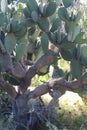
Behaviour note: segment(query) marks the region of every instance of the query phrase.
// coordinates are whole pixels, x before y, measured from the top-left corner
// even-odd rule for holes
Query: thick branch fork
[[[27,92],[28,99],[35,98],[39,96],[41,96],[49,92],[50,92],[51,89],[55,90],[54,89],[59,87],[63,87],[63,89],[68,90],[74,90],[80,87],[84,87],[82,86],[87,85],[87,80],[81,80],[83,79],[72,81],[68,81],[64,78],[59,78],[57,79],[52,79],[48,82],[38,86],[39,87],[37,87],[32,91]]]
[[[48,66],[52,64],[54,62],[55,58],[55,53],[51,50],[50,49],[47,53],[40,58],[30,67],[22,81],[20,85],[22,90],[25,91],[26,91],[29,86],[30,86],[32,78],[37,74],[39,74],[40,69],[47,65]]]
[[[27,99],[35,98],[39,96],[41,96],[49,92],[53,89],[54,91],[55,88],[62,87],[66,90],[73,90],[77,88],[81,87],[85,85],[87,85],[87,79],[80,78],[82,79],[79,80],[71,81],[67,81],[64,77],[62,78],[52,79],[48,80],[50,81],[38,86],[32,91],[27,91],[23,94],[25,95],[29,98]],[[7,94],[9,94],[13,97],[15,97],[17,94],[17,92],[13,86],[7,82],[2,79],[0,79],[0,88],[1,88],[7,92],[9,93]]]
[[[50,79],[49,82],[48,82],[44,84],[40,85],[37,87],[32,91],[27,92],[27,88],[30,86],[32,78],[37,74],[38,74],[40,69],[44,67],[45,65],[49,65],[48,66],[52,64],[53,62],[54,64],[55,58],[55,53],[51,50],[50,49],[47,53],[40,58],[30,67],[26,73],[27,74],[22,73],[25,75],[21,80],[20,78],[20,87],[18,87],[22,93],[20,93],[28,96],[28,99],[37,97],[47,93],[52,89],[55,89],[55,87],[60,87],[58,86],[65,88],[63,89],[68,89],[72,90],[83,86],[86,85],[87,85],[87,73],[84,74],[81,78],[81,79],[73,81],[67,81],[65,78],[65,77],[60,78],[56,79]],[[7,92],[13,97],[15,97],[17,94],[18,93],[14,87],[14,86],[9,83],[5,81],[3,80],[5,79],[0,78],[0,88],[1,88]],[[17,69],[20,68],[20,65],[17,65]]]

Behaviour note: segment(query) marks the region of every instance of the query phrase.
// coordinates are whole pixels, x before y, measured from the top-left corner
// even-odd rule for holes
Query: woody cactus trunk
[[[19,123],[16,126],[16,130],[36,130],[36,125],[34,129],[34,124],[30,121],[31,116],[28,117],[28,110],[27,105],[28,101],[34,98],[40,97],[47,93],[51,93],[52,98],[53,98],[51,102],[45,108],[47,109],[41,109],[41,113],[45,113],[54,105],[56,100],[61,96],[55,91],[62,87],[61,95],[67,90],[73,90],[80,87],[87,85],[87,74],[86,70],[87,64],[87,45],[86,43],[87,39],[84,39],[84,34],[79,24],[82,15],[80,11],[76,8],[79,1],[69,0],[62,0],[61,2],[57,2],[57,0],[47,0],[49,1],[43,0],[44,1],[38,0],[17,0],[19,1],[11,0],[1,0],[0,5],[0,88],[7,92],[13,99],[15,103],[15,109],[16,107],[15,116],[15,120]],[[29,88],[32,82],[32,78],[36,75],[44,75],[48,73],[50,66],[53,66],[54,70],[53,74],[51,76],[48,81],[38,86],[36,85],[34,90],[30,90]],[[69,62],[70,67],[70,71],[67,73],[60,69],[58,65],[59,59],[63,59]],[[35,116],[35,113],[32,114]]]

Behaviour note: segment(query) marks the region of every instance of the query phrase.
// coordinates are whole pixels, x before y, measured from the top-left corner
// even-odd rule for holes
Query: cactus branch
[[[26,91],[26,90],[30,84],[32,79],[35,75],[35,74],[39,74],[39,70],[45,66],[45,65],[49,65],[48,66],[53,63],[55,59],[55,55],[53,51],[49,50],[48,52],[39,59],[30,67],[25,76],[20,85],[22,90],[25,91]]]
[[[0,88],[5,91],[9,94],[14,98],[17,94],[16,90],[15,89],[12,85],[5,81],[1,78],[0,79]]]
[[[64,88],[62,89],[69,90],[74,90],[80,87],[84,87],[82,86],[87,85],[87,79],[82,80],[84,79],[81,78],[80,80],[72,81],[65,81],[67,80],[63,77],[64,78],[52,79],[48,82],[38,86],[39,87],[37,87],[32,91],[27,92],[28,99],[35,98],[39,96],[41,96],[47,93],[52,89],[54,89],[60,86]]]

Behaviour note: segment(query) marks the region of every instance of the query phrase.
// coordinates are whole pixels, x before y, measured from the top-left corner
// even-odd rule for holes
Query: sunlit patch
[[[87,0],[80,0],[80,3],[84,5],[87,5]]]
[[[87,112],[86,111],[87,107],[82,99],[79,95],[79,94],[69,91],[65,91],[67,92],[59,98],[59,108],[61,109],[57,109],[58,113],[64,113],[64,116],[63,116],[66,120],[66,117],[70,116],[72,120],[73,118],[75,120],[78,116],[78,118],[83,116],[87,116]]]
[[[79,94],[69,91],[65,91],[67,92],[62,96],[59,98],[59,104],[62,105],[66,104],[71,106],[75,104],[76,103],[80,104],[78,105],[83,105],[84,104],[82,99],[79,95]]]
[[[16,86],[13,86],[15,89],[18,94],[19,89],[18,86],[14,85]]]
[[[76,93],[70,91],[66,91],[64,95],[62,95],[59,99],[59,105],[60,106],[56,107],[56,110],[58,114],[60,121],[61,122],[67,127],[65,128],[74,129],[76,128],[76,129],[80,128],[78,129],[83,128],[80,130],[84,129],[87,124],[87,107],[82,99],[79,95],[80,94]],[[80,125],[84,124],[83,125],[83,126]]]

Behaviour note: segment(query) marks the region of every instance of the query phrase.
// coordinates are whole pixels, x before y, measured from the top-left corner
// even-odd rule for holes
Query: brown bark
[[[32,91],[26,91],[25,95],[29,96],[28,97],[28,99],[35,98],[39,96],[41,96],[49,92],[50,92],[51,89],[54,89],[59,87],[59,86],[64,88],[62,89],[69,90],[73,90],[77,88],[81,87],[85,85],[87,85],[87,79],[83,79],[83,77],[79,80],[72,81],[68,81],[64,78],[52,79],[48,80],[50,81],[48,82],[38,86]],[[18,94],[17,93],[14,87],[10,84],[2,79],[0,79],[0,88],[2,88],[4,90],[13,97],[14,97]]]
[[[28,87],[31,83],[32,78],[36,75],[34,74],[39,74],[40,69],[47,65],[48,65],[48,66],[54,62],[55,58],[55,53],[53,51],[49,50],[49,51],[34,63],[35,64],[31,66],[27,72],[25,76],[20,85],[21,87],[21,89],[24,93],[26,91]]]
[[[35,63],[33,61],[27,60],[23,62],[25,63],[24,64],[27,66],[31,66]]]
[[[12,75],[17,78],[21,79],[25,76],[26,72],[26,71],[19,62],[14,62],[13,64]]]
[[[2,79],[0,79],[0,88],[1,88],[9,94],[14,98],[17,94],[17,93],[14,87],[10,84]]]
[[[55,53],[51,50],[48,51],[48,52],[39,59],[29,68],[27,72],[25,72],[20,64],[18,63],[16,67],[14,68],[17,70],[19,70],[15,72],[20,75],[18,75],[15,77],[19,77],[18,78],[22,75],[21,80],[22,78],[20,85],[20,86],[22,93],[25,93],[28,87],[31,83],[32,78],[37,74],[39,73],[40,69],[47,65],[49,66],[50,64],[54,63],[55,59]],[[64,78],[52,79],[48,82],[39,86],[36,88],[35,89],[35,90],[29,92],[28,97],[29,98],[34,98],[38,96],[40,96],[50,91],[50,89],[54,89],[56,86],[60,86],[64,88],[62,89],[72,89],[72,90],[82,86],[87,85],[87,79],[86,77],[87,73],[85,73],[81,78],[81,79],[74,81],[68,81]],[[10,94],[11,96],[15,97],[17,93],[13,87],[12,85],[11,85],[7,82],[1,79],[0,80],[0,87]],[[22,72],[20,73],[17,72],[20,70],[21,71],[22,69]],[[15,75],[16,75],[15,73],[14,77]]]
[[[49,92],[50,92],[51,89],[54,89],[59,87],[63,87],[63,89],[68,90],[75,90],[77,88],[81,87],[85,85],[87,85],[87,79],[82,80],[82,78],[79,80],[72,81],[68,81],[64,78],[59,78],[57,79],[52,79],[48,82],[44,84],[40,85],[37,87],[32,91],[27,92],[27,94],[26,94],[28,97],[28,99],[35,98],[39,96],[41,96]]]

